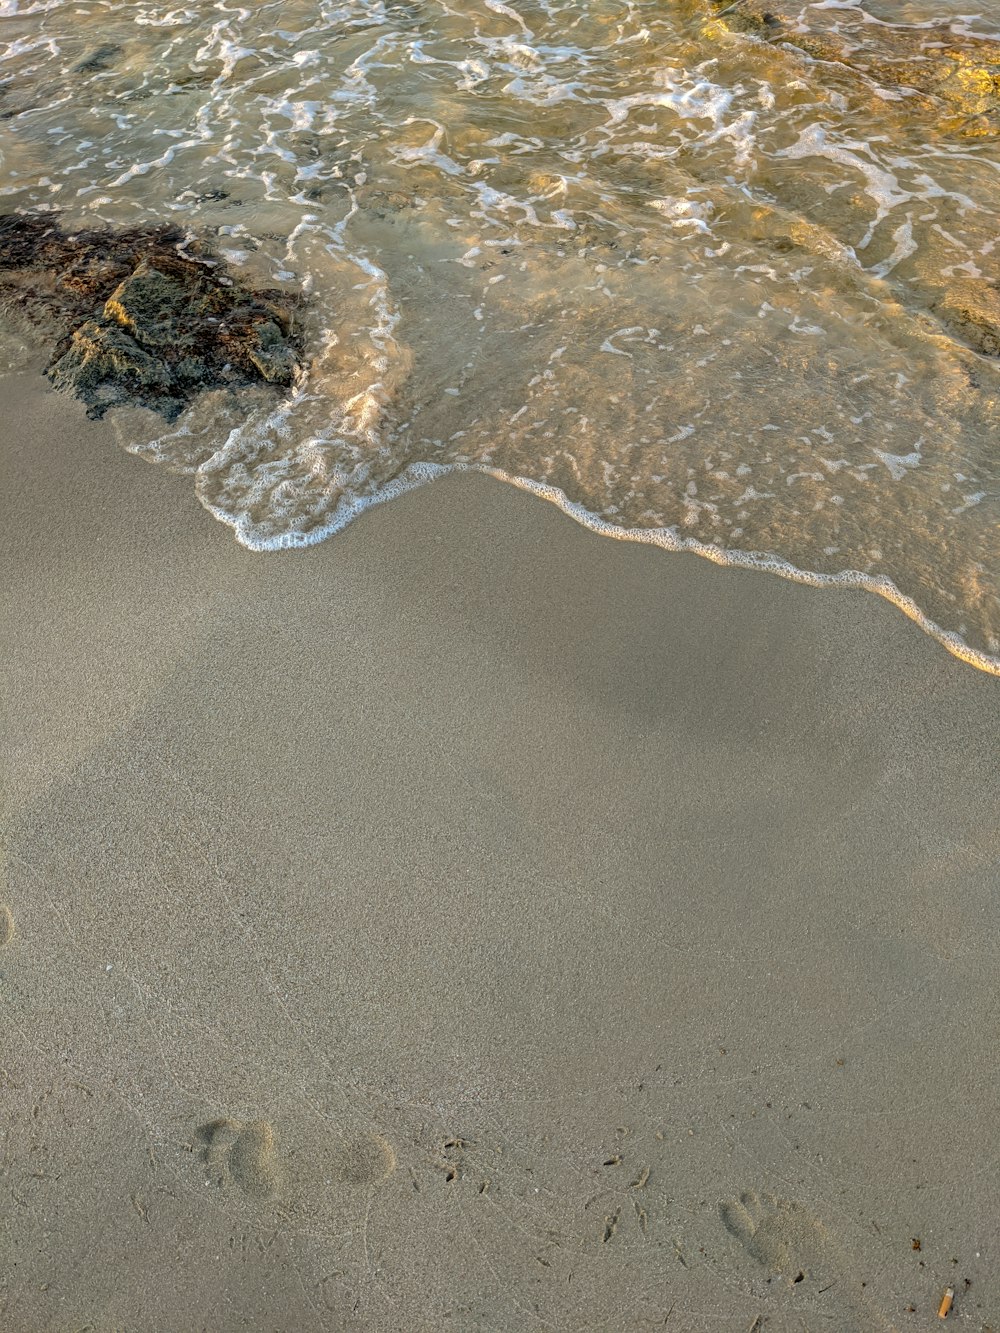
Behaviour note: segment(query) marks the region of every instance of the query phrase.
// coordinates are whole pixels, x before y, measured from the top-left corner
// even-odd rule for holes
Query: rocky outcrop
[[[250,290],[239,282],[202,244],[186,242],[182,233],[162,228],[123,232],[93,231],[65,235],[49,217],[0,217],[0,295],[33,321],[57,332],[57,346],[46,373],[57,387],[71,391],[87,403],[91,415],[100,416],[113,404],[128,402],[148,406],[172,420],[195,395],[205,389],[261,382],[285,389],[294,382],[302,356],[297,314],[301,300],[284,292]]]

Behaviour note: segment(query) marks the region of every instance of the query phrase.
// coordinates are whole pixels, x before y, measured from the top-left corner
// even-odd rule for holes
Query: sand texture
[[[193,500],[190,484],[118,452],[108,427],[47,388],[34,368],[3,383],[3,858],[0,882],[0,1327],[8,1333],[50,1330],[667,1329],[669,1333],[841,1333],[997,1326],[1000,1297],[999,1041],[1000,682],[955,660],[887,603],[860,591],[820,591],[593,536],[538,500],[482,476],[453,477],[369,512],[333,541],[294,555],[250,555]],[[947,1286],[957,1293],[948,1326],[935,1313]]]

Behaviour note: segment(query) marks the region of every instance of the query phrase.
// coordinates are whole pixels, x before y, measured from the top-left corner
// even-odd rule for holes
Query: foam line
[[[246,518],[214,506],[202,499],[202,503],[216,518],[233,528],[237,541],[247,549],[259,552],[300,549],[316,545],[339,532],[366,510],[451,473],[477,472],[513,485],[557,506],[569,517],[594,532],[613,539],[655,546],[665,550],[694,553],[720,566],[765,571],[797,583],[819,588],[859,588],[885,598],[955,657],[988,674],[1000,677],[1000,659],[969,646],[958,634],[941,628],[886,576],[872,576],[851,569],[832,575],[801,569],[778,555],[726,549],[678,536],[674,528],[623,528],[605,521],[569,499],[561,489],[483,465],[458,463],[446,465],[419,462],[370,496],[344,496],[327,520],[306,533],[287,532],[270,539],[253,538],[247,530]]]

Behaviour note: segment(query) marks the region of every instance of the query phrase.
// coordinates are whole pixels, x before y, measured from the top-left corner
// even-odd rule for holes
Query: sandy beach
[[[1,1327],[8,1333],[50,1330],[621,1329],[749,1333],[1000,1327],[1000,1157],[997,1138],[1000,681],[955,660],[886,602],[861,591],[822,591],[595,536],[535,498],[482,476],[451,477],[368,512],[337,538],[302,553],[251,555],[198,505],[190,484],[118,451],[110,429],[46,387],[34,367],[4,381],[3,853],[0,906]],[[945,1290],[955,1290],[947,1326],[936,1317]]]

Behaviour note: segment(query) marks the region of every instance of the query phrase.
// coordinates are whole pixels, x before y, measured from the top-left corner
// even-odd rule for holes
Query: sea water
[[[253,550],[297,547],[329,537],[366,506],[457,468],[477,468],[531,488],[598,530],[821,582],[849,581],[882,592],[968,661],[1000,672],[1000,362],[989,339],[998,304],[1000,159],[987,70],[973,61],[934,73],[947,54],[998,36],[1000,12],[938,0],[857,5],[830,0],[783,12],[783,31],[732,23],[706,0],[281,0],[275,3],[122,3],[118,0],[0,1],[0,212],[55,210],[64,228],[170,222],[212,243],[248,282],[307,293],[307,365],[292,394],[208,392],[172,425],[135,408],[110,413],[124,446],[191,475],[202,503]],[[810,33],[835,43],[835,59],[810,44]]]

